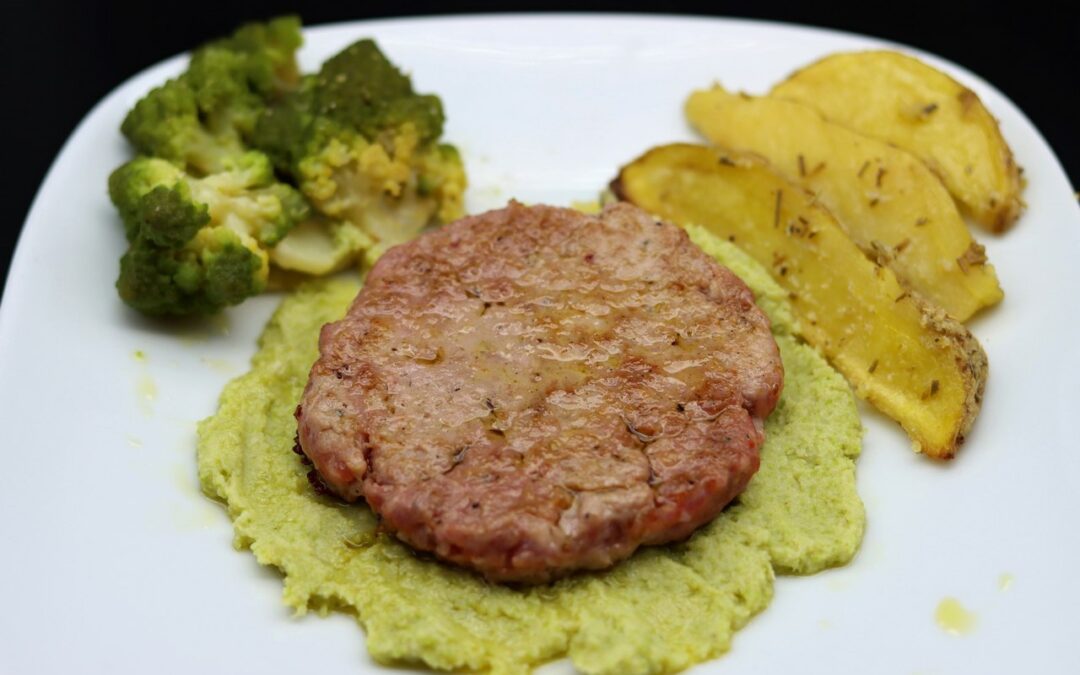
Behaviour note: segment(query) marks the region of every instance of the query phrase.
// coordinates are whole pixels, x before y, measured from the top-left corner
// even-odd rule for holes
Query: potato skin
[[[788,100],[729,93],[717,84],[711,89],[693,92],[686,102],[686,113],[692,124],[712,142],[724,147],[753,152],[766,158],[785,178],[813,191],[839,222],[854,242],[868,255],[891,267],[901,282],[963,322],[982,309],[998,303],[1004,297],[992,265],[988,265],[983,248],[975,242],[948,192],[926,166],[910,153],[829,122],[813,109]]]
[[[770,96],[792,100],[813,107],[831,121],[899,147],[919,157],[938,176],[961,207],[979,226],[998,234],[1010,228],[1023,210],[1021,173],[996,121],[975,93],[946,74],[913,57],[894,51],[868,51],[833,54],[797,71],[772,89]]]
[[[953,457],[965,439],[979,411],[988,373],[988,359],[978,342],[966,327],[916,294],[904,289],[890,269],[867,258],[843,231],[833,216],[808,192],[784,179],[759,157],[723,149],[686,144],[655,147],[623,168],[610,187],[615,196],[680,225],[696,224],[736,244],[770,270],[778,283],[787,290],[800,324],[799,334],[817,349],[847,378],[858,395],[901,424],[912,440],[914,449],[938,460]]]

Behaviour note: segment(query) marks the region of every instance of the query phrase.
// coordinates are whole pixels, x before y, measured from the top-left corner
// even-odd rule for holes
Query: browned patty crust
[[[345,318],[322,328],[319,353],[297,413],[300,444],[330,489],[348,501],[364,498],[390,531],[413,546],[501,581],[543,581],[578,568],[599,569],[628,556],[640,545],[677,541],[717,515],[758,470],[763,420],[774,407],[782,388],[783,368],[768,323],[746,285],[694,246],[683,231],[627,204],[611,205],[597,218],[559,207],[511,205],[461,220],[387,252],[374,267]]]

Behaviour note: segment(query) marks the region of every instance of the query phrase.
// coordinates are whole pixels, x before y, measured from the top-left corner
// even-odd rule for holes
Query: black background
[[[36,190],[65,139],[96,101],[136,72],[207,39],[229,32],[241,22],[287,13],[300,13],[305,24],[391,16],[477,12],[574,10],[651,12],[653,7],[631,2],[559,5],[516,2],[508,4],[477,2],[456,5],[407,2],[250,2],[190,0],[132,3],[33,1],[7,2],[0,20],[3,82],[4,171],[0,180],[5,192],[0,223],[0,284],[5,277],[16,240]],[[949,2],[930,3],[865,0],[861,3],[761,2],[668,3],[660,6],[662,12],[757,18],[815,25],[878,36],[933,52],[970,69],[996,85],[1028,115],[1054,148],[1075,186],[1080,182],[1080,146],[1077,133],[1080,111],[1074,102],[1080,82],[1080,14],[1067,3]]]

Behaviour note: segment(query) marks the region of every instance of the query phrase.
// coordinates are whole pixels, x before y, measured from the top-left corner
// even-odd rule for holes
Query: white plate
[[[124,113],[147,89],[184,68],[179,56],[143,72],[106,97],[83,121],[59,155],[34,203],[14,261],[0,317],[0,408],[4,421],[4,469],[0,477],[0,573],[5,611],[0,612],[0,672],[311,672],[323,675],[377,671],[364,651],[362,633],[349,617],[292,619],[280,600],[280,578],[230,547],[231,526],[222,509],[200,496],[195,482],[194,423],[212,412],[222,384],[243,370],[276,297],[257,298],[203,328],[189,326],[182,337],[138,318],[120,304],[112,287],[124,237],[105,190],[107,174],[131,153],[117,130]],[[736,637],[731,654],[701,668],[705,672],[1078,673],[1080,462],[1074,429],[1080,397],[1075,298],[1080,289],[1080,214],[1062,169],[1041,136],[1019,110],[987,83],[950,63],[922,55],[974,88],[993,112],[1026,171],[1028,211],[1011,234],[983,239],[1008,295],[1003,304],[972,324],[990,356],[992,370],[983,411],[958,460],[945,466],[914,456],[898,427],[863,407],[867,430],[858,479],[870,521],[862,551],[849,567],[806,578],[779,578],[774,603]],[[401,20],[337,25],[310,30],[300,59],[308,70],[356,38],[374,36],[392,59],[412,72],[418,89],[441,94],[450,119],[445,134],[462,149],[471,178],[470,209],[502,205],[508,197],[557,203],[592,198],[622,164],[656,143],[693,138],[680,113],[687,92],[719,78],[725,85],[760,92],[788,72],[827,52],[881,45],[872,39],[798,27],[711,19],[573,16]],[[935,623],[935,608],[945,596],[955,597],[977,617],[973,633],[950,636]]]

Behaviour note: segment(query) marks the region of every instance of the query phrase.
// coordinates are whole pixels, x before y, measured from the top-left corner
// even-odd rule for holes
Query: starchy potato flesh
[[[773,88],[770,96],[793,100],[815,108],[829,120],[907,150],[922,159],[938,177],[972,220],[991,232],[1003,232],[1013,224],[1022,210],[1020,171],[994,117],[971,90],[944,73],[911,56],[893,51],[867,51],[833,54],[799,70]]]
[[[737,244],[768,269],[789,294],[805,339],[820,350],[849,380],[857,394],[900,423],[912,439],[914,448],[936,458],[953,457],[977,415],[987,373],[987,358],[976,340],[964,326],[901,286],[892,271],[866,257],[810,193],[785,180],[758,157],[704,146],[677,144],[655,148],[623,168],[611,187],[616,196],[681,225],[698,225]]]
[[[863,251],[892,268],[901,282],[943,308],[962,322],[983,308],[996,304],[1004,297],[993,267],[987,263],[984,249],[972,239],[960,213],[943,185],[920,160],[909,153],[826,121],[808,106],[781,99],[731,94],[718,85],[709,90],[694,92],[687,101],[686,112],[693,125],[713,142],[722,147],[753,152],[766,158],[780,174],[814,192]]]

